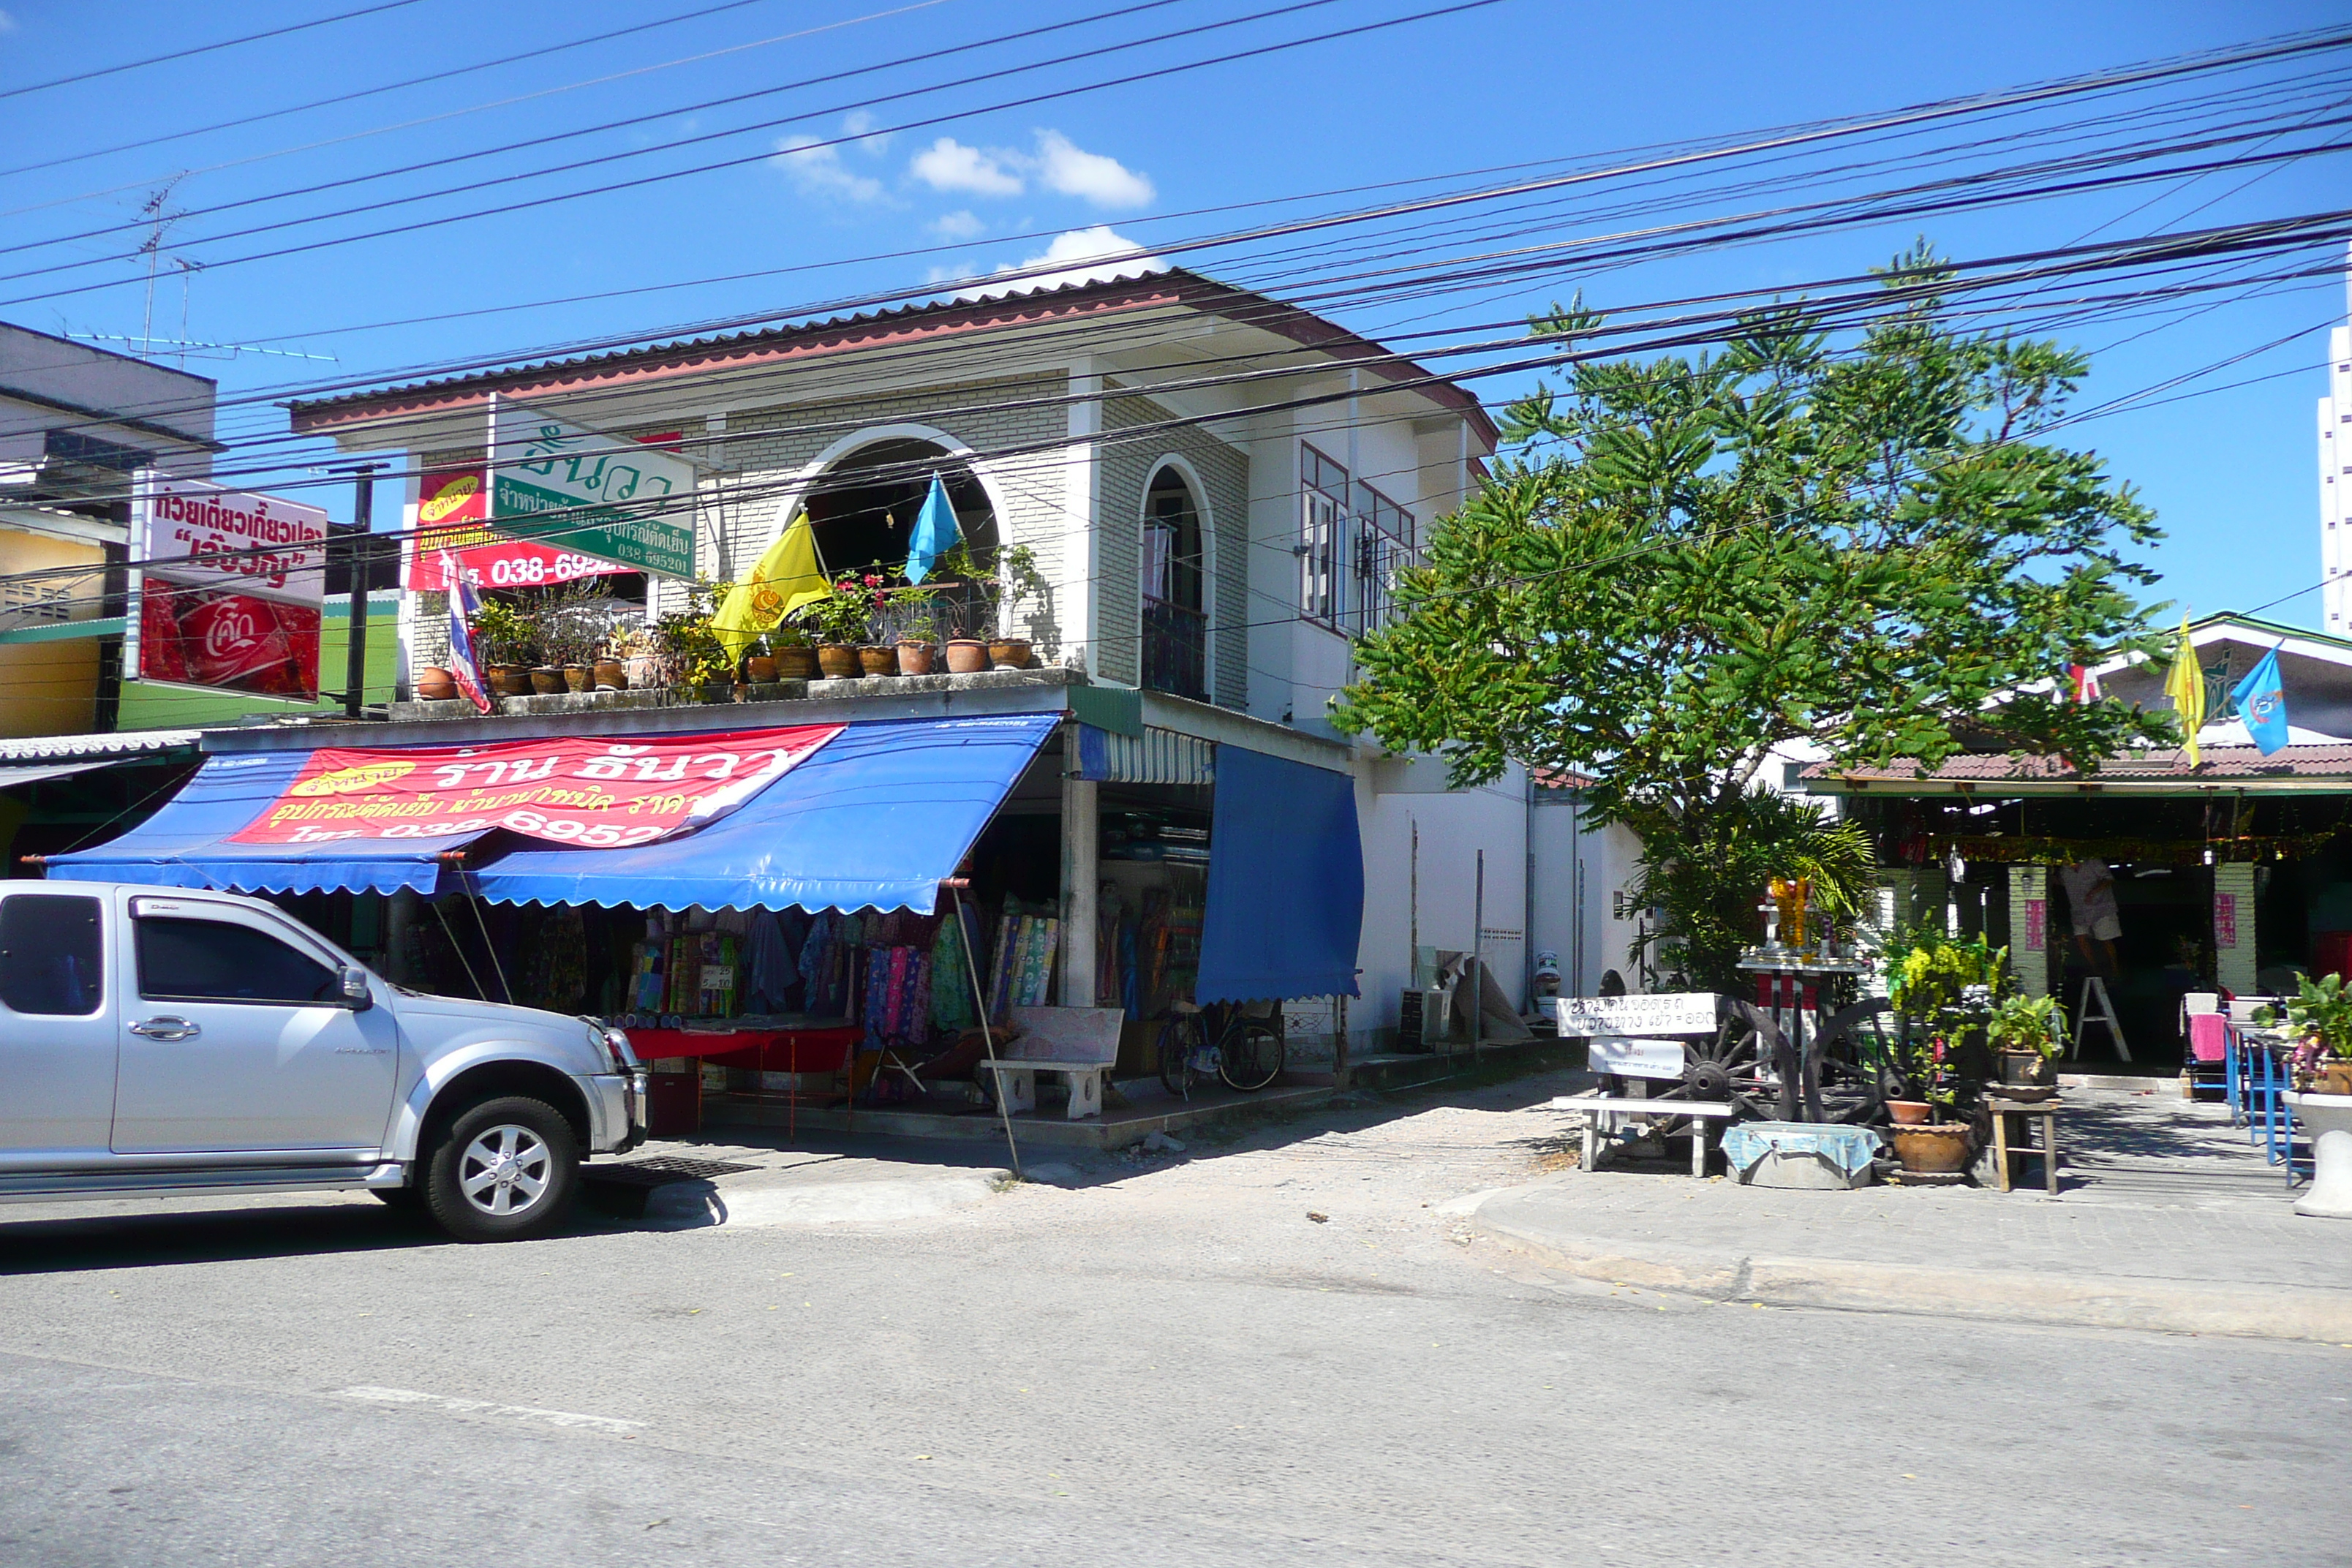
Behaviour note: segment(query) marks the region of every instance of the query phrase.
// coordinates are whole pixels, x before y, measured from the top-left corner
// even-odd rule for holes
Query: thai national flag
[[[2073,700],[2079,705],[2085,705],[2101,700],[2103,694],[2097,672],[2090,666],[2080,664],[2072,664],[2068,668]]]
[[[468,626],[470,616],[479,609],[478,597],[472,584],[447,551],[440,552],[441,570],[448,588],[449,643],[449,666],[458,690],[484,714],[490,712],[492,705],[484,689],[472,647]]]

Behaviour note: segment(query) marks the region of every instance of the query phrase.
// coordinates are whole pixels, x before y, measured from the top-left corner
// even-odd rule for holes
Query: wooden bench
[[[1009,1111],[1028,1111],[1035,1108],[1035,1082],[1038,1073],[1058,1075],[1068,1084],[1067,1118],[1075,1120],[1101,1114],[1103,1080],[1116,1062],[1123,1010],[1116,1008],[1015,1007],[1012,1009],[1012,1022],[1019,1036],[1003,1046],[996,1060],[977,1063],[979,1072],[994,1074],[994,1089]]]
[[[1731,1120],[1738,1109],[1727,1103],[1605,1096],[1562,1096],[1549,1100],[1549,1109],[1585,1113],[1580,1168],[1588,1173],[1596,1169],[1601,1137],[1615,1135],[1615,1127],[1601,1128],[1602,1117],[1624,1117],[1643,1121],[1686,1117],[1701,1121]],[[1693,1131],[1692,1176],[1703,1179],[1706,1173],[1706,1137],[1704,1124]]]

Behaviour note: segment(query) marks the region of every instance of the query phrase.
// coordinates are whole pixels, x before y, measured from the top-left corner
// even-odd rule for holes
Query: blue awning
[[[1352,778],[1344,773],[1282,760],[1224,742],[1218,744],[1210,868],[1195,999],[1201,1003],[1360,994],[1355,975],[1365,883]]]
[[[248,891],[470,889],[493,901],[722,908],[933,909],[940,880],[951,875],[1061,717],[1049,713],[853,724],[726,817],[691,833],[628,849],[514,848],[459,873],[438,858],[480,836],[400,840],[341,839],[311,846],[242,846],[224,842],[276,802],[309,757],[307,751],[214,758],[152,820],[110,844],[51,859],[52,875]]]
[[[491,901],[681,907],[933,910],[940,879],[950,878],[1061,717],[1048,713],[853,724],[734,812],[694,833],[628,849],[518,849],[465,875],[466,884]]]
[[[299,892],[346,889],[388,893],[408,887],[430,895],[441,889],[444,868],[437,857],[479,837],[478,834],[395,840],[346,839],[309,846],[234,844],[226,842],[279,798],[310,754],[300,751],[211,757],[174,797],[143,824],[105,845],[48,858],[49,875],[216,890]]]

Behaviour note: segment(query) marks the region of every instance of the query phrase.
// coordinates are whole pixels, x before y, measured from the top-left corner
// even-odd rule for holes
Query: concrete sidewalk
[[[1579,1277],[1742,1301],[1871,1310],[1906,1310],[2026,1321],[2352,1342],[2352,1223],[2294,1216],[2283,1174],[2252,1150],[2218,1106],[2185,1104],[2168,1086],[2154,1093],[2070,1088],[2062,1143],[2062,1194],[1978,1188],[1867,1188],[1852,1192],[1778,1191],[1666,1174],[1576,1172],[1487,1196],[1472,1212],[1473,1229]]]

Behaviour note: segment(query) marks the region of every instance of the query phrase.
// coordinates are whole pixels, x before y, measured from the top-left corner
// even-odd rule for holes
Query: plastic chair
[[[2198,1088],[2221,1089],[2228,1097],[2234,1075],[2231,1064],[2231,1027],[2227,1019],[2215,1011],[2191,1012],[2187,1018],[2188,1055],[2186,1069],[2193,1094]]]

